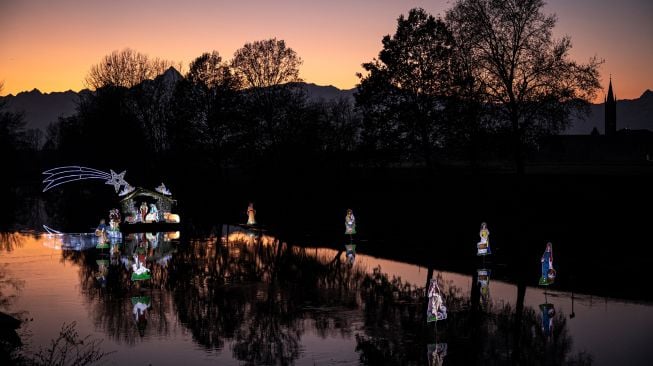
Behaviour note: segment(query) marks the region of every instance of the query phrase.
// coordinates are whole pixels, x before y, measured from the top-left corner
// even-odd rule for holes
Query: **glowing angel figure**
[[[170,190],[166,187],[164,183],[161,183],[161,185],[155,188],[156,191],[164,195],[168,196],[172,195],[171,194]]]
[[[481,256],[482,255],[486,255],[491,254],[489,238],[490,233],[485,222],[484,221],[481,225],[480,233],[479,231],[480,240],[477,244],[477,255]]]
[[[540,285],[548,285],[553,284],[556,276],[556,272],[553,266],[552,243],[548,241],[545,251],[542,256],[541,261],[541,276],[539,282]]]
[[[355,217],[352,210],[348,209],[346,214],[345,223],[345,229],[346,227],[345,234],[351,235],[356,234],[356,224]]]
[[[256,223],[255,217],[256,211],[254,208],[254,204],[250,202],[248,208],[246,212],[248,216],[247,226],[248,225],[255,225]]]

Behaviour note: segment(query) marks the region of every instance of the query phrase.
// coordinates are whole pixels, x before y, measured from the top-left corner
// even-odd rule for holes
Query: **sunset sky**
[[[83,89],[84,78],[90,67],[111,51],[128,47],[152,56],[183,63],[185,72],[189,62],[203,52],[216,50],[226,59],[230,59],[235,50],[247,42],[274,37],[285,40],[304,60],[300,75],[305,81],[345,89],[354,87],[358,80],[354,73],[361,71],[361,64],[377,56],[383,35],[395,33],[396,17],[414,7],[422,7],[434,15],[443,14],[454,1],[342,0],[316,1],[288,0],[246,0],[236,1],[202,0],[183,2],[179,1],[71,0],[0,0],[0,81],[4,81],[3,95],[37,88],[45,92]],[[607,86],[608,74],[612,75],[618,99],[638,98],[645,89],[653,89],[653,0],[549,0],[546,12],[558,14],[556,36],[570,35],[574,46],[570,57],[583,63],[595,55],[606,60],[601,69],[603,84]]]

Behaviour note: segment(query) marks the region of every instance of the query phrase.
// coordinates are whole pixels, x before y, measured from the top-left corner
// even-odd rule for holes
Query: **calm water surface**
[[[78,333],[102,340],[101,349],[114,352],[105,357],[105,364],[185,364],[372,365],[553,364],[638,365],[650,364],[653,329],[653,304],[630,302],[588,295],[514,284],[492,278],[497,269],[479,260],[477,268],[489,270],[489,280],[479,282],[478,273],[453,273],[365,255],[367,243],[359,243],[353,262],[336,249],[291,246],[276,237],[225,225],[221,233],[201,239],[189,239],[178,233],[134,234],[99,245],[94,238],[28,233],[4,233],[0,264],[2,310],[28,320],[19,331],[26,354],[33,353],[57,337],[63,323],[75,322]],[[444,294],[450,317],[437,323],[426,323],[425,286],[429,278],[437,279]],[[141,259],[149,270],[150,279],[132,279],[133,264]]]

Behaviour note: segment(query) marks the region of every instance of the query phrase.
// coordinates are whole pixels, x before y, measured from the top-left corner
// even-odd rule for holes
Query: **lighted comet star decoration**
[[[45,192],[60,185],[76,181],[91,179],[98,179],[105,180],[105,184],[113,185],[117,194],[121,186],[124,187],[123,192],[128,193],[134,189],[124,180],[125,171],[118,174],[111,170],[110,173],[91,168],[78,166],[66,166],[64,167],[59,167],[47,170],[42,173],[46,176],[43,182],[45,185],[43,192]]]
[[[116,174],[113,170],[110,170],[111,176],[111,178],[105,182],[105,184],[112,185],[113,185],[116,193],[119,191],[121,186],[123,186],[127,185],[127,182],[125,182],[124,177],[126,171],[121,172],[120,174]]]

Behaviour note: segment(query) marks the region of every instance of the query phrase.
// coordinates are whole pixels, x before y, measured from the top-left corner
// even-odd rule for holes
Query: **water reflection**
[[[171,297],[168,292],[158,290],[167,283],[168,273],[166,268],[168,261],[176,250],[171,238],[177,237],[178,233],[135,233],[127,235],[122,242],[112,242],[110,249],[100,249],[92,246],[86,250],[64,250],[61,257],[63,262],[71,262],[79,266],[78,274],[81,292],[86,300],[88,314],[95,325],[113,340],[130,344],[135,344],[137,340],[153,335],[162,336],[169,334],[172,312]],[[135,276],[134,267],[139,265],[148,268],[147,276]]]
[[[353,262],[348,254],[364,247],[343,246],[338,250],[296,247],[259,229],[225,225],[218,236],[188,240],[176,233],[135,233],[111,243],[109,248],[99,248],[95,245],[63,245],[65,239],[43,234],[37,243],[42,249],[59,248],[61,264],[73,264],[79,285],[66,292],[72,300],[79,292],[84,310],[76,316],[90,320],[93,329],[106,336],[114,347],[130,346],[142,343],[158,343],[188,334],[194,344],[213,357],[228,357],[247,364],[308,364],[307,353],[314,357],[323,346],[339,338],[348,344],[350,354],[342,351],[344,360],[369,365],[423,365],[526,364],[530,365],[591,364],[591,357],[572,348],[572,338],[567,315],[558,305],[565,294],[528,291],[535,298],[527,301],[525,284],[510,285],[497,281],[490,265],[473,269],[468,276],[439,272],[432,268],[426,270],[397,262],[379,260],[358,252]],[[446,319],[428,323],[428,310],[435,293],[439,294],[447,313]],[[152,355],[139,354],[132,348],[124,348],[132,353],[134,363],[150,362]],[[149,279],[132,278],[136,264],[149,269]],[[170,361],[166,349],[161,349],[158,361]],[[323,351],[333,358],[338,354],[331,350]],[[407,275],[402,266],[415,271]]]

